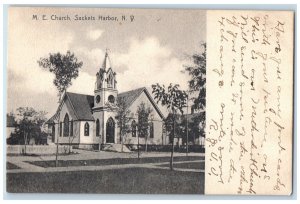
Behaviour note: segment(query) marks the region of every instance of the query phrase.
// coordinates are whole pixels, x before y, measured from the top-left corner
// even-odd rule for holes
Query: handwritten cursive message
[[[292,190],[292,139],[293,107],[293,12],[283,11],[207,11],[207,18],[207,62],[206,137],[205,194],[214,194],[289,195]]]

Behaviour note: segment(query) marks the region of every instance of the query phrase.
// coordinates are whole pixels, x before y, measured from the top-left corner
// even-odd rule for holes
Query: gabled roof
[[[124,100],[126,109],[127,108],[130,107],[131,104],[139,97],[142,92],[145,92],[146,95],[150,101],[161,118],[164,119],[164,116],[160,110],[150,94],[149,94],[148,90],[144,87],[143,87],[141,88],[140,88],[126,92],[121,93],[118,95],[118,99],[120,99]]]
[[[6,115],[6,127],[15,127],[17,124],[13,115]]]
[[[199,119],[205,117],[205,113],[203,110],[203,112],[188,114],[176,114],[176,120],[178,123],[182,122],[183,119],[185,122],[187,117],[189,123],[192,123],[195,119]],[[172,120],[173,116],[172,112],[171,114],[170,112],[167,117],[167,119]]]
[[[66,92],[63,98],[68,97],[69,100],[76,116],[78,121],[79,120],[94,120],[93,114],[92,113],[92,109],[94,105],[94,96],[90,95],[80,94],[68,92]],[[156,110],[162,119],[164,117],[162,113],[153,99],[145,87],[144,87],[118,94],[118,100],[121,99],[125,102],[125,107],[126,109],[130,107],[133,102],[139,97],[141,93],[145,92],[145,93]],[[48,124],[54,122],[58,115],[56,112],[46,123]]]
[[[204,111],[202,112],[189,114],[185,114],[185,118],[187,115],[188,120],[190,123],[196,118],[206,117],[205,116],[205,112]]]
[[[94,96],[67,92],[66,94],[69,99],[72,106],[76,115],[78,120],[94,120],[94,118],[92,114],[92,109],[94,105]]]
[[[58,117],[60,115],[58,115],[60,108],[65,100],[68,100],[65,98],[68,98],[77,120],[94,120],[94,118],[92,114],[92,109],[94,105],[94,96],[82,94],[73,93],[69,92],[65,92],[65,93],[61,102],[56,113],[48,120],[47,119],[46,124],[53,124]]]
[[[45,122],[45,124],[51,124],[55,123],[55,120],[57,116],[57,113],[55,113],[52,117]]]
[[[141,88],[125,92],[118,94],[118,100],[120,100],[124,101],[126,110],[137,98],[144,90],[146,88],[142,87],[144,88]]]

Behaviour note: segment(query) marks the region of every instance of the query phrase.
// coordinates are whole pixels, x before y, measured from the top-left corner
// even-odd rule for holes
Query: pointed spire
[[[110,50],[108,49],[106,49],[105,57],[103,62],[102,67],[105,71],[106,70],[110,68],[111,68],[111,61],[109,56],[110,52]]]

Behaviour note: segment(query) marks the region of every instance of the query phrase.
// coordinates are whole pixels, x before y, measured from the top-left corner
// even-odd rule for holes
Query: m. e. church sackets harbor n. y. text
[[[289,195],[292,191],[292,150],[293,92],[293,12],[283,11],[207,11],[207,33],[211,34],[207,38],[207,50],[208,54],[207,65],[207,77],[206,138],[206,161],[205,172],[206,176],[205,189],[205,194],[250,194]]]

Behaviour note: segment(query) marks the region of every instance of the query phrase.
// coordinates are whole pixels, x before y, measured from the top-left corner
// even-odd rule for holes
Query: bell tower
[[[94,94],[94,109],[106,109],[110,107],[112,107],[116,105],[116,100],[118,92],[117,93],[117,88],[116,73],[113,71],[109,54],[109,50],[107,48],[105,55],[102,65],[96,75],[96,80]]]
[[[107,48],[103,62],[99,70],[96,74],[96,80],[94,92],[94,106],[92,110],[95,121],[96,128],[95,129],[96,140],[98,140],[99,144],[114,143],[118,142],[116,138],[117,126],[115,119],[115,116],[117,112],[117,97],[118,93],[117,88],[116,74],[113,70],[109,51]]]

